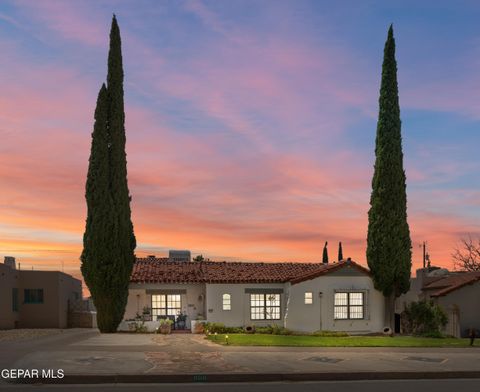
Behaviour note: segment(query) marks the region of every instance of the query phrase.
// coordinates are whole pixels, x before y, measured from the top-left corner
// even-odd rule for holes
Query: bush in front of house
[[[204,324],[204,329],[205,333],[209,333],[213,334],[217,333],[219,334],[238,333],[242,333],[244,332],[243,328],[239,327],[228,327],[223,324],[224,323],[212,322],[207,322],[205,323]]]
[[[311,334],[312,336],[323,337],[348,337],[349,335],[348,333],[341,331],[336,331],[322,330],[318,330],[320,331],[316,331]]]
[[[148,328],[145,326],[145,322],[143,320],[141,321],[135,321],[135,323],[133,325],[133,332],[138,333],[146,333],[148,332]]]
[[[439,331],[434,331],[436,332],[431,332],[423,333],[422,332],[421,337],[432,338],[443,339],[448,337],[448,336],[444,334]]]
[[[255,332],[258,334],[272,334],[272,327],[270,326],[260,326],[255,328]]]
[[[270,332],[274,335],[293,335],[294,333],[295,332],[291,330],[281,326],[275,325],[277,324],[272,324],[271,326],[272,332]]]
[[[257,334],[263,334],[282,335],[289,335],[298,334],[291,330],[275,324],[270,324],[272,325],[264,326],[258,326],[254,328],[254,332]]]
[[[420,301],[416,302],[413,302],[408,305],[403,313],[404,321],[405,319],[404,326],[405,332],[420,336],[433,337],[443,337],[440,329],[448,323],[448,318],[443,309],[432,301]]]

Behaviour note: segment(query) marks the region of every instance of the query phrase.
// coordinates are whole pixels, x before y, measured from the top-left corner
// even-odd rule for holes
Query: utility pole
[[[426,266],[426,243],[424,240],[423,245],[423,267],[425,270]]]

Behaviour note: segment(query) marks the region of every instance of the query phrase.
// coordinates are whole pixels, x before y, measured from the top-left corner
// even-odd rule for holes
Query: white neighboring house
[[[190,329],[192,320],[203,320],[222,323],[234,327],[278,325],[297,331],[310,332],[321,330],[342,331],[361,334],[384,331],[384,296],[373,285],[369,270],[349,259],[330,264],[316,263],[260,263],[203,261],[199,262],[181,261],[171,261],[167,258],[147,257],[136,261],[132,274],[127,305],[124,320],[130,320],[143,313],[144,308],[149,310],[153,322],[168,315],[176,317],[180,312],[186,315],[186,328]],[[119,328],[127,329],[124,321]]]

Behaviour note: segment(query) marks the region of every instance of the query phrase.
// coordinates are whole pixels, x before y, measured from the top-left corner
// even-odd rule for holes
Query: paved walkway
[[[338,373],[375,372],[451,372],[468,371],[480,373],[480,347],[466,348],[352,348],[256,347],[221,346],[205,340],[203,335],[176,335],[132,334],[100,334],[96,331],[78,329],[65,331],[61,334],[22,342],[0,342],[0,367],[5,368],[40,369],[63,369],[66,376],[91,375],[154,375],[249,374]]]

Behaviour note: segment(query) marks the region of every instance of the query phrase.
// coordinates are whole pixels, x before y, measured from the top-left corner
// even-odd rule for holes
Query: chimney
[[[9,256],[5,256],[4,259],[4,264],[8,266],[13,269],[16,269],[16,266],[15,257]]]

